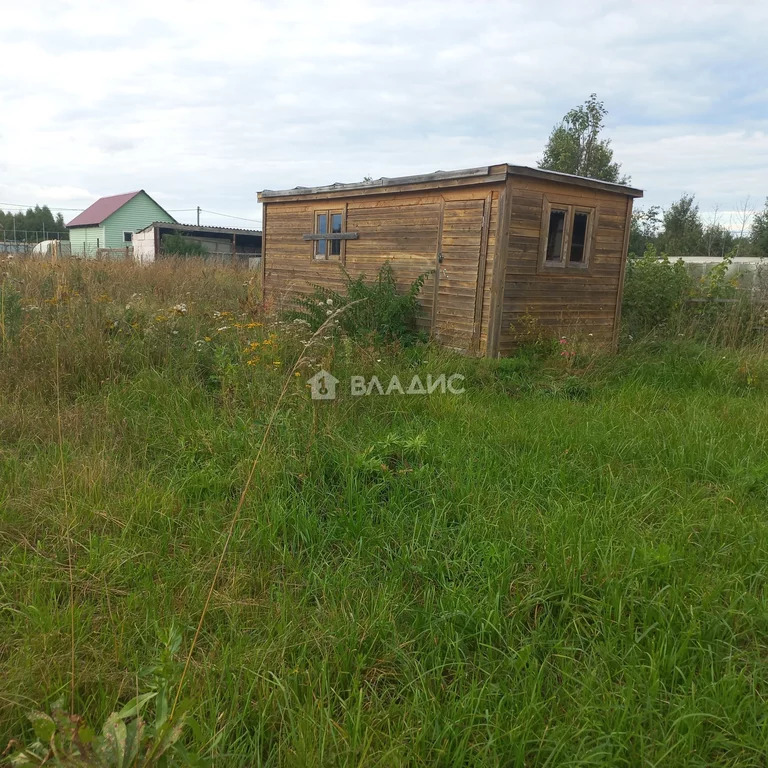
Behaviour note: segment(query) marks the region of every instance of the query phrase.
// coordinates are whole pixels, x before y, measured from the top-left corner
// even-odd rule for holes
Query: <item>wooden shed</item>
[[[265,300],[278,307],[286,306],[297,292],[310,293],[312,283],[340,289],[344,283],[340,264],[353,276],[363,273],[371,278],[387,260],[404,288],[423,272],[433,271],[420,296],[422,311],[420,322],[441,344],[470,353],[489,356],[508,355],[530,325],[553,335],[575,333],[613,347],[616,343],[633,200],[643,192],[632,187],[526,167],[501,164],[487,167],[319,187],[299,187],[284,191],[263,190],[258,196],[263,205],[263,288]]]

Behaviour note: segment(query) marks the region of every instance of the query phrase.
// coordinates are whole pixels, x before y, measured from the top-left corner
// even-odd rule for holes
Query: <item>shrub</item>
[[[648,244],[642,258],[633,258],[628,261],[625,279],[622,313],[623,321],[626,331],[633,336],[648,332],[661,326],[669,325],[693,290],[693,282],[681,260],[671,262],[666,254],[659,255],[653,245]]]
[[[342,267],[345,283],[345,293],[340,293],[324,286],[313,285],[313,294],[294,300],[295,308],[283,314],[287,320],[302,320],[308,323],[313,331],[318,329],[334,311],[353,303],[359,302],[338,316],[338,327],[349,336],[357,339],[367,337],[379,342],[389,342],[397,340],[407,344],[419,339],[416,323],[419,307],[417,298],[430,272],[418,276],[411,284],[405,293],[399,293],[392,266],[387,262],[379,270],[375,279],[367,283],[364,275],[353,278]]]
[[[553,356],[559,349],[559,331],[543,327],[528,308],[525,313],[516,321],[510,324],[510,332],[515,337],[517,345],[516,352],[517,356],[522,356],[534,359],[542,359]]]
[[[198,241],[174,233],[164,235],[162,239],[162,249],[165,255],[188,256],[200,257],[208,255],[205,247]]]

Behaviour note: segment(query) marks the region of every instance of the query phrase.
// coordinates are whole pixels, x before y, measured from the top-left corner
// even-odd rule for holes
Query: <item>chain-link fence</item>
[[[6,229],[0,228],[0,253],[19,255],[29,255],[39,253],[44,256],[50,250],[50,246],[55,242],[58,246],[58,252],[62,254],[68,253],[69,244],[68,233],[50,232],[44,229],[39,230]]]

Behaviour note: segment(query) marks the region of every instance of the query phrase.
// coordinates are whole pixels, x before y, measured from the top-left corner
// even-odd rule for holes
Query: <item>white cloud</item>
[[[555,121],[594,91],[605,100],[617,159],[646,192],[646,203],[667,204],[683,191],[696,192],[704,210],[736,210],[747,196],[760,202],[768,192],[768,96],[764,84],[768,53],[763,38],[768,22],[768,5],[762,3],[674,2],[627,3],[617,0],[584,3],[427,0],[420,2],[200,2],[138,0],[122,5],[87,0],[43,1],[4,8],[0,41],[10,75],[0,82],[0,201],[85,207],[97,196],[144,187],[167,208],[201,207],[257,219],[256,190],[473,166],[504,161],[534,164]]]

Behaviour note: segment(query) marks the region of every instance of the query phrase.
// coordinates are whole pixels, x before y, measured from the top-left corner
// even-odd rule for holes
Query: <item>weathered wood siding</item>
[[[344,241],[344,266],[353,277],[362,274],[372,278],[385,262],[390,261],[401,290],[405,290],[420,274],[436,270],[438,253],[443,249],[446,274],[438,282],[438,302],[435,306],[435,275],[429,277],[420,295],[420,326],[431,332],[436,317],[444,325],[451,313],[456,322],[445,328],[444,343],[464,349],[471,350],[474,322],[478,321],[480,353],[484,352],[487,333],[488,309],[485,286],[489,282],[495,243],[499,183],[457,188],[360,196],[306,199],[298,201],[265,201],[264,232],[264,293],[266,302],[278,309],[288,306],[295,295],[311,293],[313,283],[340,290],[344,283],[338,260],[313,260],[313,242],[303,240],[303,235],[313,232],[315,210],[345,210],[345,232],[359,232],[359,239]],[[486,205],[488,209],[487,235],[483,235]],[[481,293],[476,295],[477,281],[481,282]],[[487,251],[488,264],[480,268]],[[483,302],[483,310],[477,308],[477,301]]]
[[[546,333],[588,337],[595,342],[610,345],[613,340],[625,258],[626,235],[631,213],[631,198],[621,194],[540,180],[513,177],[509,202],[509,223],[507,265],[504,283],[503,306],[499,339],[499,355],[505,355],[514,350],[517,336],[530,318]],[[545,196],[551,200],[564,204],[594,207],[596,211],[594,246],[588,269],[544,269],[539,267],[539,251]]]

